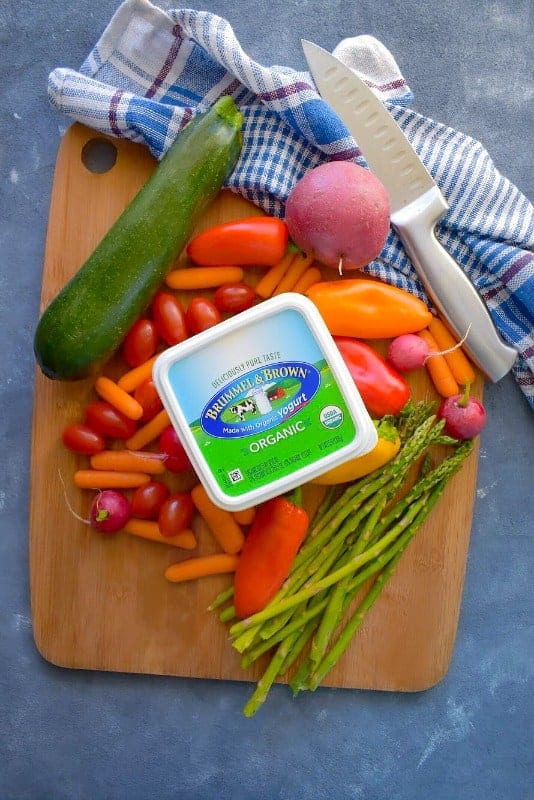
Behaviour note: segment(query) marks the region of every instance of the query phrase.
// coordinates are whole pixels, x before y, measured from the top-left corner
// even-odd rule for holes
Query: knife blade
[[[517,351],[502,340],[494,324],[489,311],[473,283],[438,241],[435,231],[436,224],[449,208],[439,188],[399,126],[372,90],[351,70],[326,50],[306,40],[301,40],[307,63],[320,95],[344,123],[358,145],[369,167],[384,185],[390,196],[391,208],[391,221],[430,298],[475,363],[492,382],[496,382],[509,372],[517,357]]]

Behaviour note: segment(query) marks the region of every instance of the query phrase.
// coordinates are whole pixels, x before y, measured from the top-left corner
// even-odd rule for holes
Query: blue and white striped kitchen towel
[[[227,21],[208,12],[179,8],[165,12],[146,0],[125,0],[79,71],[57,68],[49,76],[49,96],[53,105],[65,114],[97,130],[146,144],[154,156],[160,159],[185,123],[195,114],[203,111],[221,95],[231,95],[245,115],[243,152],[226,185],[256,204],[269,213],[283,216],[284,202],[294,182],[313,166],[330,159],[351,159],[363,163],[356,143],[318,95],[309,74],[281,66],[264,67],[248,58]],[[485,148],[472,138],[411,110],[412,94],[391,54],[379,41],[366,35],[343,40],[333,52],[368,82],[403,129],[445,195],[451,209],[438,227],[437,236],[479,289],[504,339],[518,349],[520,355],[514,367],[514,377],[534,410],[534,209],[521,192],[497,171]],[[393,230],[380,257],[366,268],[366,272],[425,297],[422,286]]]

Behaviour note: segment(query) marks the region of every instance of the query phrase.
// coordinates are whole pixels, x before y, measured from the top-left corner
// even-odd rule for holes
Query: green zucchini
[[[183,250],[199,218],[221,189],[226,178],[236,164],[242,145],[242,116],[231,97],[222,97],[207,111],[193,118],[184,128],[147,181],[77,273],[52,301],[39,320],[34,337],[34,349],[36,360],[44,374],[51,379],[76,380],[89,376],[117,350],[131,326],[147,308],[179,253]]]

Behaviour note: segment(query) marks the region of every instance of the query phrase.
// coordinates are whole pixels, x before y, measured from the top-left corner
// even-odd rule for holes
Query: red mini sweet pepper
[[[404,377],[396,370],[376,351],[372,347],[360,340],[348,337],[334,337],[335,342],[369,412],[378,417],[382,417],[386,415],[397,415],[407,403],[411,394],[409,385]]]
[[[307,511],[286,497],[276,497],[262,504],[259,508],[241,551],[234,579],[234,606],[237,615],[243,619],[263,609],[276,593],[287,577],[294,559],[306,535],[309,525],[309,517]]]
[[[221,265],[260,266],[273,266],[284,256],[288,242],[288,230],[284,221],[278,218],[266,216],[254,216],[224,222],[203,231],[190,240],[186,250],[188,256],[195,264],[207,266]]]

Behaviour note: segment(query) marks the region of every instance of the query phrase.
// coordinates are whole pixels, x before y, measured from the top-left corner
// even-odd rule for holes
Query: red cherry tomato
[[[166,468],[172,472],[183,472],[192,468],[191,463],[179,438],[176,432],[172,426],[168,426],[159,437],[159,448],[160,452],[166,455],[165,464]]]
[[[174,345],[186,339],[188,335],[188,331],[186,317],[183,307],[178,298],[167,292],[158,292],[155,297],[152,303],[152,312],[155,324],[160,337],[169,345]]]
[[[250,286],[244,283],[239,282],[224,284],[215,291],[213,302],[217,309],[222,312],[227,312],[236,313],[251,307],[253,305],[256,295],[254,289]]]
[[[153,381],[150,377],[136,388],[133,395],[135,399],[139,402],[143,409],[143,414],[141,418],[141,422],[148,422],[161,410],[163,406]]]
[[[206,298],[202,297],[195,297],[190,302],[187,308],[186,316],[188,329],[192,334],[196,334],[217,324],[221,321],[222,317],[220,312],[213,302]]]
[[[171,537],[176,535],[186,528],[190,526],[194,511],[194,505],[190,494],[185,492],[175,492],[169,496],[162,506],[158,516],[158,524],[160,531],[163,536]]]
[[[65,428],[62,433],[62,440],[64,445],[70,450],[78,454],[91,455],[101,451],[105,448],[105,438],[88,426],[81,423],[72,423]]]
[[[104,401],[98,401],[87,406],[85,413],[85,423],[91,428],[101,435],[119,439],[128,439],[137,430],[137,423],[133,420],[128,418],[108,403]]]
[[[154,480],[142,485],[136,489],[132,497],[131,504],[131,512],[134,517],[145,519],[157,519],[161,509],[170,494],[168,487],[160,481]]]
[[[156,326],[154,322],[145,318],[141,318],[134,323],[125,338],[122,349],[124,358],[128,365],[133,368],[143,363],[149,359],[155,354],[158,343],[158,334]]]

